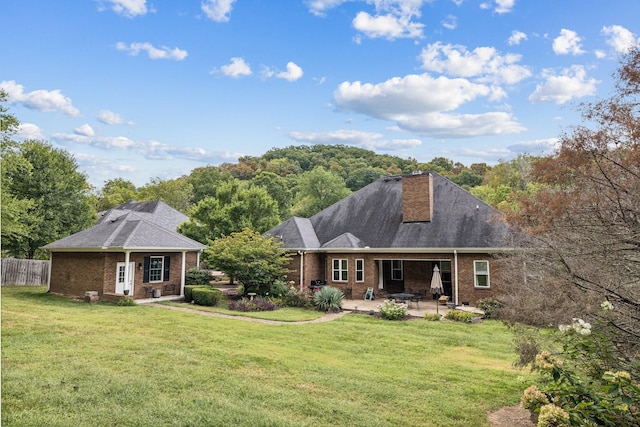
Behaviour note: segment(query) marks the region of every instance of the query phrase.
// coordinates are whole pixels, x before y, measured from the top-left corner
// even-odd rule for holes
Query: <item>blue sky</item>
[[[171,179],[187,174],[196,167],[237,161],[239,155],[260,155],[274,147],[318,143],[351,145],[425,162],[440,156],[468,165],[479,162],[494,164],[522,153],[549,154],[560,134],[581,121],[575,105],[612,95],[612,78],[621,54],[640,39],[640,2],[633,0],[185,0],[4,0],[0,5],[5,39],[0,70],[0,86],[9,93],[9,109],[23,123],[17,138],[43,139],[72,153],[92,184],[100,189],[106,180],[121,177],[141,187],[152,178]]]

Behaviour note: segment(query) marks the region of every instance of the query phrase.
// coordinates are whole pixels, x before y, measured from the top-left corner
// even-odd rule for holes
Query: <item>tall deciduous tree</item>
[[[95,222],[95,210],[92,205],[89,185],[84,174],[78,171],[78,166],[74,158],[66,151],[53,148],[49,143],[29,140],[15,145],[10,153],[3,153],[3,169],[7,161],[6,175],[3,179],[3,200],[6,193],[18,200],[26,200],[30,206],[26,213],[19,218],[20,222],[28,228],[28,234],[3,236],[2,247],[13,256],[33,258],[40,247],[85,228]],[[7,163],[15,160],[21,165],[17,168]],[[8,154],[8,160],[4,155]]]
[[[313,171],[303,173],[298,180],[298,190],[296,203],[294,209],[295,214],[304,217],[309,217],[340,200],[350,194],[350,190],[346,186],[344,179],[337,175],[324,169],[323,167],[316,167]]]
[[[157,177],[150,180],[148,184],[139,189],[138,194],[139,201],[152,201],[159,200],[164,202],[175,209],[185,213],[190,209],[193,192],[193,188],[190,182],[185,177],[169,180],[163,180]]]
[[[506,279],[515,281],[509,293],[503,296],[509,302],[503,313],[513,320],[535,321],[539,324],[560,323],[570,324],[572,317],[592,316],[606,299],[615,306],[610,319],[617,331],[611,338],[616,344],[616,360],[623,364],[636,360],[640,355],[640,216],[640,102],[640,51],[637,47],[626,56],[616,76],[616,94],[610,98],[593,104],[583,104],[582,111],[586,124],[577,126],[561,138],[561,148],[556,156],[541,160],[534,164],[532,175],[547,186],[534,195],[520,199],[520,210],[509,217],[512,223],[529,234],[535,246],[519,253],[511,267],[515,269]]]
[[[97,200],[97,205],[96,209],[99,211],[106,210],[127,202],[131,200],[137,200],[137,190],[134,184],[130,181],[120,178],[117,178],[106,181],[99,194]]]
[[[288,271],[287,266],[290,261],[290,255],[281,250],[282,243],[271,237],[263,236],[249,229],[232,233],[228,236],[216,240],[205,250],[210,266],[227,274],[242,283],[245,287],[252,286],[266,290],[275,281],[284,277]]]

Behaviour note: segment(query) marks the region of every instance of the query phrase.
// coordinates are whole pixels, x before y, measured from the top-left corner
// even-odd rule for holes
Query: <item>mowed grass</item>
[[[305,310],[286,307],[271,311],[247,312],[234,311],[228,309],[228,300],[223,298],[215,307],[203,306],[181,302],[168,301],[160,302],[160,304],[164,305],[190,309],[195,310],[223,314],[233,316],[256,318],[268,320],[287,322],[311,321],[323,317],[324,313],[314,310]]]
[[[364,315],[348,315],[326,323],[272,325],[192,314],[150,306],[119,307],[114,305],[82,303],[47,294],[43,288],[2,288],[2,426],[475,426],[488,426],[486,413],[501,406],[516,404],[530,374],[513,368],[512,336],[502,324],[490,320],[477,325],[425,321],[391,322]]]

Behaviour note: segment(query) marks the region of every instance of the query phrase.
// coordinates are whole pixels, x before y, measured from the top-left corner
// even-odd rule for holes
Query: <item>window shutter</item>
[[[165,256],[164,259],[164,270],[163,281],[169,281],[170,273],[170,256]]]
[[[149,283],[149,279],[150,261],[150,257],[146,256],[148,257],[144,257],[143,277],[143,283]]]

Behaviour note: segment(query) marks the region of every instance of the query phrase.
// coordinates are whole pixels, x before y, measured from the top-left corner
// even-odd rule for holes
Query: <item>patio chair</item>
[[[419,309],[419,302],[423,300],[424,299],[426,295],[426,291],[424,290],[419,290],[410,300],[411,302],[415,302],[416,304],[416,308]]]

